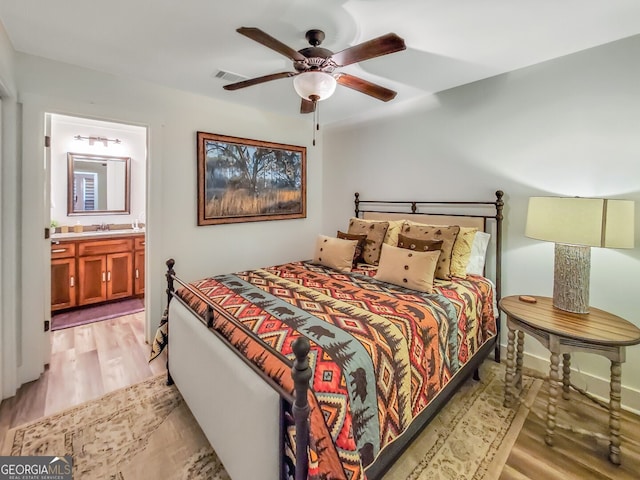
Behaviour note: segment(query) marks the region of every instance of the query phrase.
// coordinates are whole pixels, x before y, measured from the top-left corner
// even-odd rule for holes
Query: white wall
[[[52,115],[51,128],[51,206],[51,219],[57,221],[59,225],[74,225],[78,223],[85,225],[92,225],[106,223],[130,224],[137,219],[142,220],[145,212],[146,180],[146,152],[147,148],[146,129],[140,126],[114,123],[63,115]],[[95,155],[130,157],[130,215],[67,215],[67,152]],[[87,140],[80,141],[75,139],[75,135],[98,137],[121,140],[120,144],[110,143],[106,146],[100,142],[96,142],[91,146]]]
[[[147,186],[147,255],[146,300],[151,339],[159,320],[165,300],[164,263],[169,256],[177,259],[176,270],[184,279],[196,279],[208,275],[310,257],[315,239],[321,225],[322,185],[322,146],[312,147],[308,120],[296,117],[288,118],[267,114],[254,109],[238,107],[208,98],[30,56],[19,54],[17,58],[18,81],[23,109],[24,136],[22,162],[24,182],[22,199],[23,289],[22,304],[23,350],[33,356],[24,358],[20,381],[36,378],[42,366],[42,357],[35,351],[46,306],[33,295],[42,285],[42,278],[50,272],[45,257],[47,245],[42,239],[42,230],[48,218],[37,185],[44,185],[43,154],[44,117],[46,112],[87,117],[147,126],[149,131]],[[197,227],[196,131],[202,131],[303,146],[307,146],[307,218],[303,219]],[[212,89],[222,87],[212,79]]]
[[[17,91],[15,82],[14,51],[2,24],[0,22],[0,97],[1,101],[0,160],[0,396],[4,398],[14,391],[17,377],[18,352],[16,348],[19,324],[17,318],[19,313],[18,288],[16,282],[19,277],[19,225],[18,220],[19,206],[19,171],[17,159],[17,144],[18,132],[16,128],[19,111],[17,103]]]
[[[445,199],[492,200],[495,189],[504,189],[506,202],[504,228],[503,295],[520,294],[552,295],[553,278],[553,244],[528,239],[523,235],[528,196],[537,195],[591,196],[640,200],[640,35],[628,39],[444,92],[417,105],[408,106],[393,118],[352,127],[332,127],[325,130],[324,153],[324,227],[328,232],[345,226],[346,218],[352,214],[353,192],[358,191],[365,198],[411,200]],[[621,316],[640,326],[640,237],[640,203],[636,203],[636,248],[632,250],[592,249],[591,304]],[[585,374],[574,376],[577,383],[608,396],[608,385],[597,380],[609,377],[609,363],[604,357],[576,355],[571,364]],[[627,361],[623,366],[623,403],[640,411],[640,346],[627,348]],[[525,347],[533,357],[548,358],[548,353],[530,338]]]
[[[45,123],[49,128],[45,127],[51,138],[50,147],[46,153],[48,172],[44,178],[45,184],[44,209],[46,225],[55,221],[56,225],[69,227],[69,232],[76,225],[124,224],[127,228],[137,221],[144,223],[146,218],[147,136],[147,129],[141,126],[103,121],[89,118],[46,113]],[[108,199],[118,202],[118,209],[123,209],[125,204],[125,191],[130,192],[129,214],[104,214],[68,215],[68,152],[79,154],[97,155],[129,158],[129,188],[123,181],[125,173],[124,164],[120,162],[115,189],[113,180],[104,179],[98,191],[98,196],[106,205],[107,201],[107,187],[109,190]],[[44,289],[43,303],[44,319],[49,320],[51,316],[50,303],[50,280],[45,271],[38,286]],[[20,376],[25,379],[36,373],[40,361],[50,362],[49,352],[50,334],[45,334],[43,359],[37,356],[32,368],[25,372]],[[120,143],[108,142],[94,142],[93,145],[85,139],[76,139],[77,135],[121,140]],[[50,264],[49,252],[45,249],[45,266]],[[27,249],[24,254],[30,258],[29,253],[40,247]],[[107,176],[114,173],[106,169]],[[40,262],[41,258],[38,254],[36,262]],[[32,348],[27,346],[27,353]],[[31,299],[25,298],[29,304]],[[50,207],[47,211],[47,201]],[[33,322],[33,328],[38,326]]]

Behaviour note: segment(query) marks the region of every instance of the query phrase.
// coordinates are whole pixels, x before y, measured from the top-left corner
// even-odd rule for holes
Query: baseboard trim
[[[609,402],[610,386],[609,379],[596,376],[584,371],[579,371],[572,368],[572,380],[576,380],[574,383],[581,388],[584,388],[584,382],[589,386],[586,389],[589,393],[597,398],[606,402]],[[628,387],[623,383],[621,387],[621,394],[622,398],[621,405],[623,409],[638,415],[640,415],[640,390]],[[548,374],[551,360],[530,354],[525,351],[523,361],[525,366]],[[507,353],[506,346],[501,345],[501,361],[506,363]],[[624,374],[622,379],[624,383]]]

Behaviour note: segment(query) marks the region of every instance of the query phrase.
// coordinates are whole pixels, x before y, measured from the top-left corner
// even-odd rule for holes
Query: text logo
[[[67,456],[60,457],[54,456],[4,456],[0,458],[0,480],[72,480],[72,456]]]

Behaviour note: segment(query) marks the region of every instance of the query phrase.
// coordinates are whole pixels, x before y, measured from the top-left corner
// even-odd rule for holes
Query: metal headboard
[[[495,276],[494,280],[496,291],[496,303],[501,299],[501,272],[502,250],[502,227],[504,202],[503,198],[504,192],[498,189],[495,193],[495,201],[406,201],[362,200],[359,193],[355,192],[355,216],[361,218],[367,213],[394,214],[408,214],[412,216],[447,217],[461,217],[481,219],[485,231],[495,236]],[[498,338],[495,355],[497,362],[500,357],[500,323],[498,318],[497,326]],[[491,223],[495,223],[495,230],[491,231]]]

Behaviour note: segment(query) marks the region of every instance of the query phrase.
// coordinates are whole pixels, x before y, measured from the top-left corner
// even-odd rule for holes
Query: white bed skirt
[[[174,299],[170,304],[169,315],[169,368],[176,385],[206,436],[233,480],[279,480],[279,434],[280,398],[276,392],[178,301]]]

